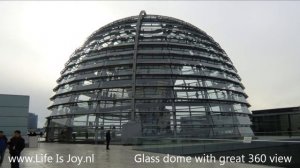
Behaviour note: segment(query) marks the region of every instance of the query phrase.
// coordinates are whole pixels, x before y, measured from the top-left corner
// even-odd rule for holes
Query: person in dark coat
[[[3,131],[0,131],[0,167],[1,167],[3,162],[4,156],[7,146],[7,139],[5,135],[4,136]]]
[[[106,149],[109,150],[110,140],[111,142],[111,137],[110,130],[107,130],[106,135]]]
[[[21,132],[18,130],[17,129],[14,133],[14,135],[10,140],[8,144],[9,144],[9,151],[12,158],[19,158],[22,151],[25,147],[25,141],[21,136]],[[16,160],[11,161],[11,168],[19,168],[19,164],[18,159],[14,159]]]

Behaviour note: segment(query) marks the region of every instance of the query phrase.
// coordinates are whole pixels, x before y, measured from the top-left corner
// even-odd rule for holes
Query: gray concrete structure
[[[11,136],[13,134],[14,130],[19,130],[23,133],[21,134],[26,134],[27,132],[28,121],[29,101],[29,96],[21,95],[14,95],[0,94],[0,130],[3,130],[7,136]]]

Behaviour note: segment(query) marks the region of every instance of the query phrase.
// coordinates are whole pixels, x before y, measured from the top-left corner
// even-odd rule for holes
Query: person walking
[[[110,140],[111,142],[111,137],[110,130],[107,130],[106,135],[106,150],[109,150]]]
[[[19,164],[18,160],[22,151],[25,147],[25,141],[21,136],[21,132],[18,130],[17,129],[14,133],[14,135],[10,140],[8,144],[9,146],[9,150],[11,158],[15,158],[15,159],[11,161],[11,168],[19,168]]]
[[[5,135],[4,136],[3,131],[0,131],[0,167],[1,167],[3,162],[5,153],[7,146],[7,139]]]

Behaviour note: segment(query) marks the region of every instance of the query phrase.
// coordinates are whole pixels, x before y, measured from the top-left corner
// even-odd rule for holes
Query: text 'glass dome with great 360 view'
[[[244,92],[244,87],[238,74],[230,59],[220,45],[202,30],[186,22],[170,17],[155,15],[147,15],[143,10],[139,16],[133,16],[115,21],[99,29],[89,36],[85,43],[73,53],[61,72],[61,76],[57,81],[57,85],[54,89],[55,95],[50,98],[54,102],[48,107],[53,113],[48,117],[47,128],[47,140],[99,140],[103,140],[105,131],[111,129],[113,139],[120,140],[124,137],[183,137],[218,138],[233,138],[253,135],[250,118],[251,112],[247,109],[250,105],[246,100],[247,96]]]

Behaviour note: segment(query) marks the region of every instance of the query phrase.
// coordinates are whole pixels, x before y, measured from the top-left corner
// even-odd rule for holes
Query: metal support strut
[[[136,104],[135,100],[136,84],[136,69],[137,57],[138,51],[139,39],[140,33],[142,22],[143,17],[147,14],[146,13],[144,10],[142,10],[139,15],[137,22],[136,29],[135,42],[134,47],[134,51],[132,67],[132,86],[131,107],[131,120],[134,121],[135,119],[135,114],[136,110],[135,105]]]

